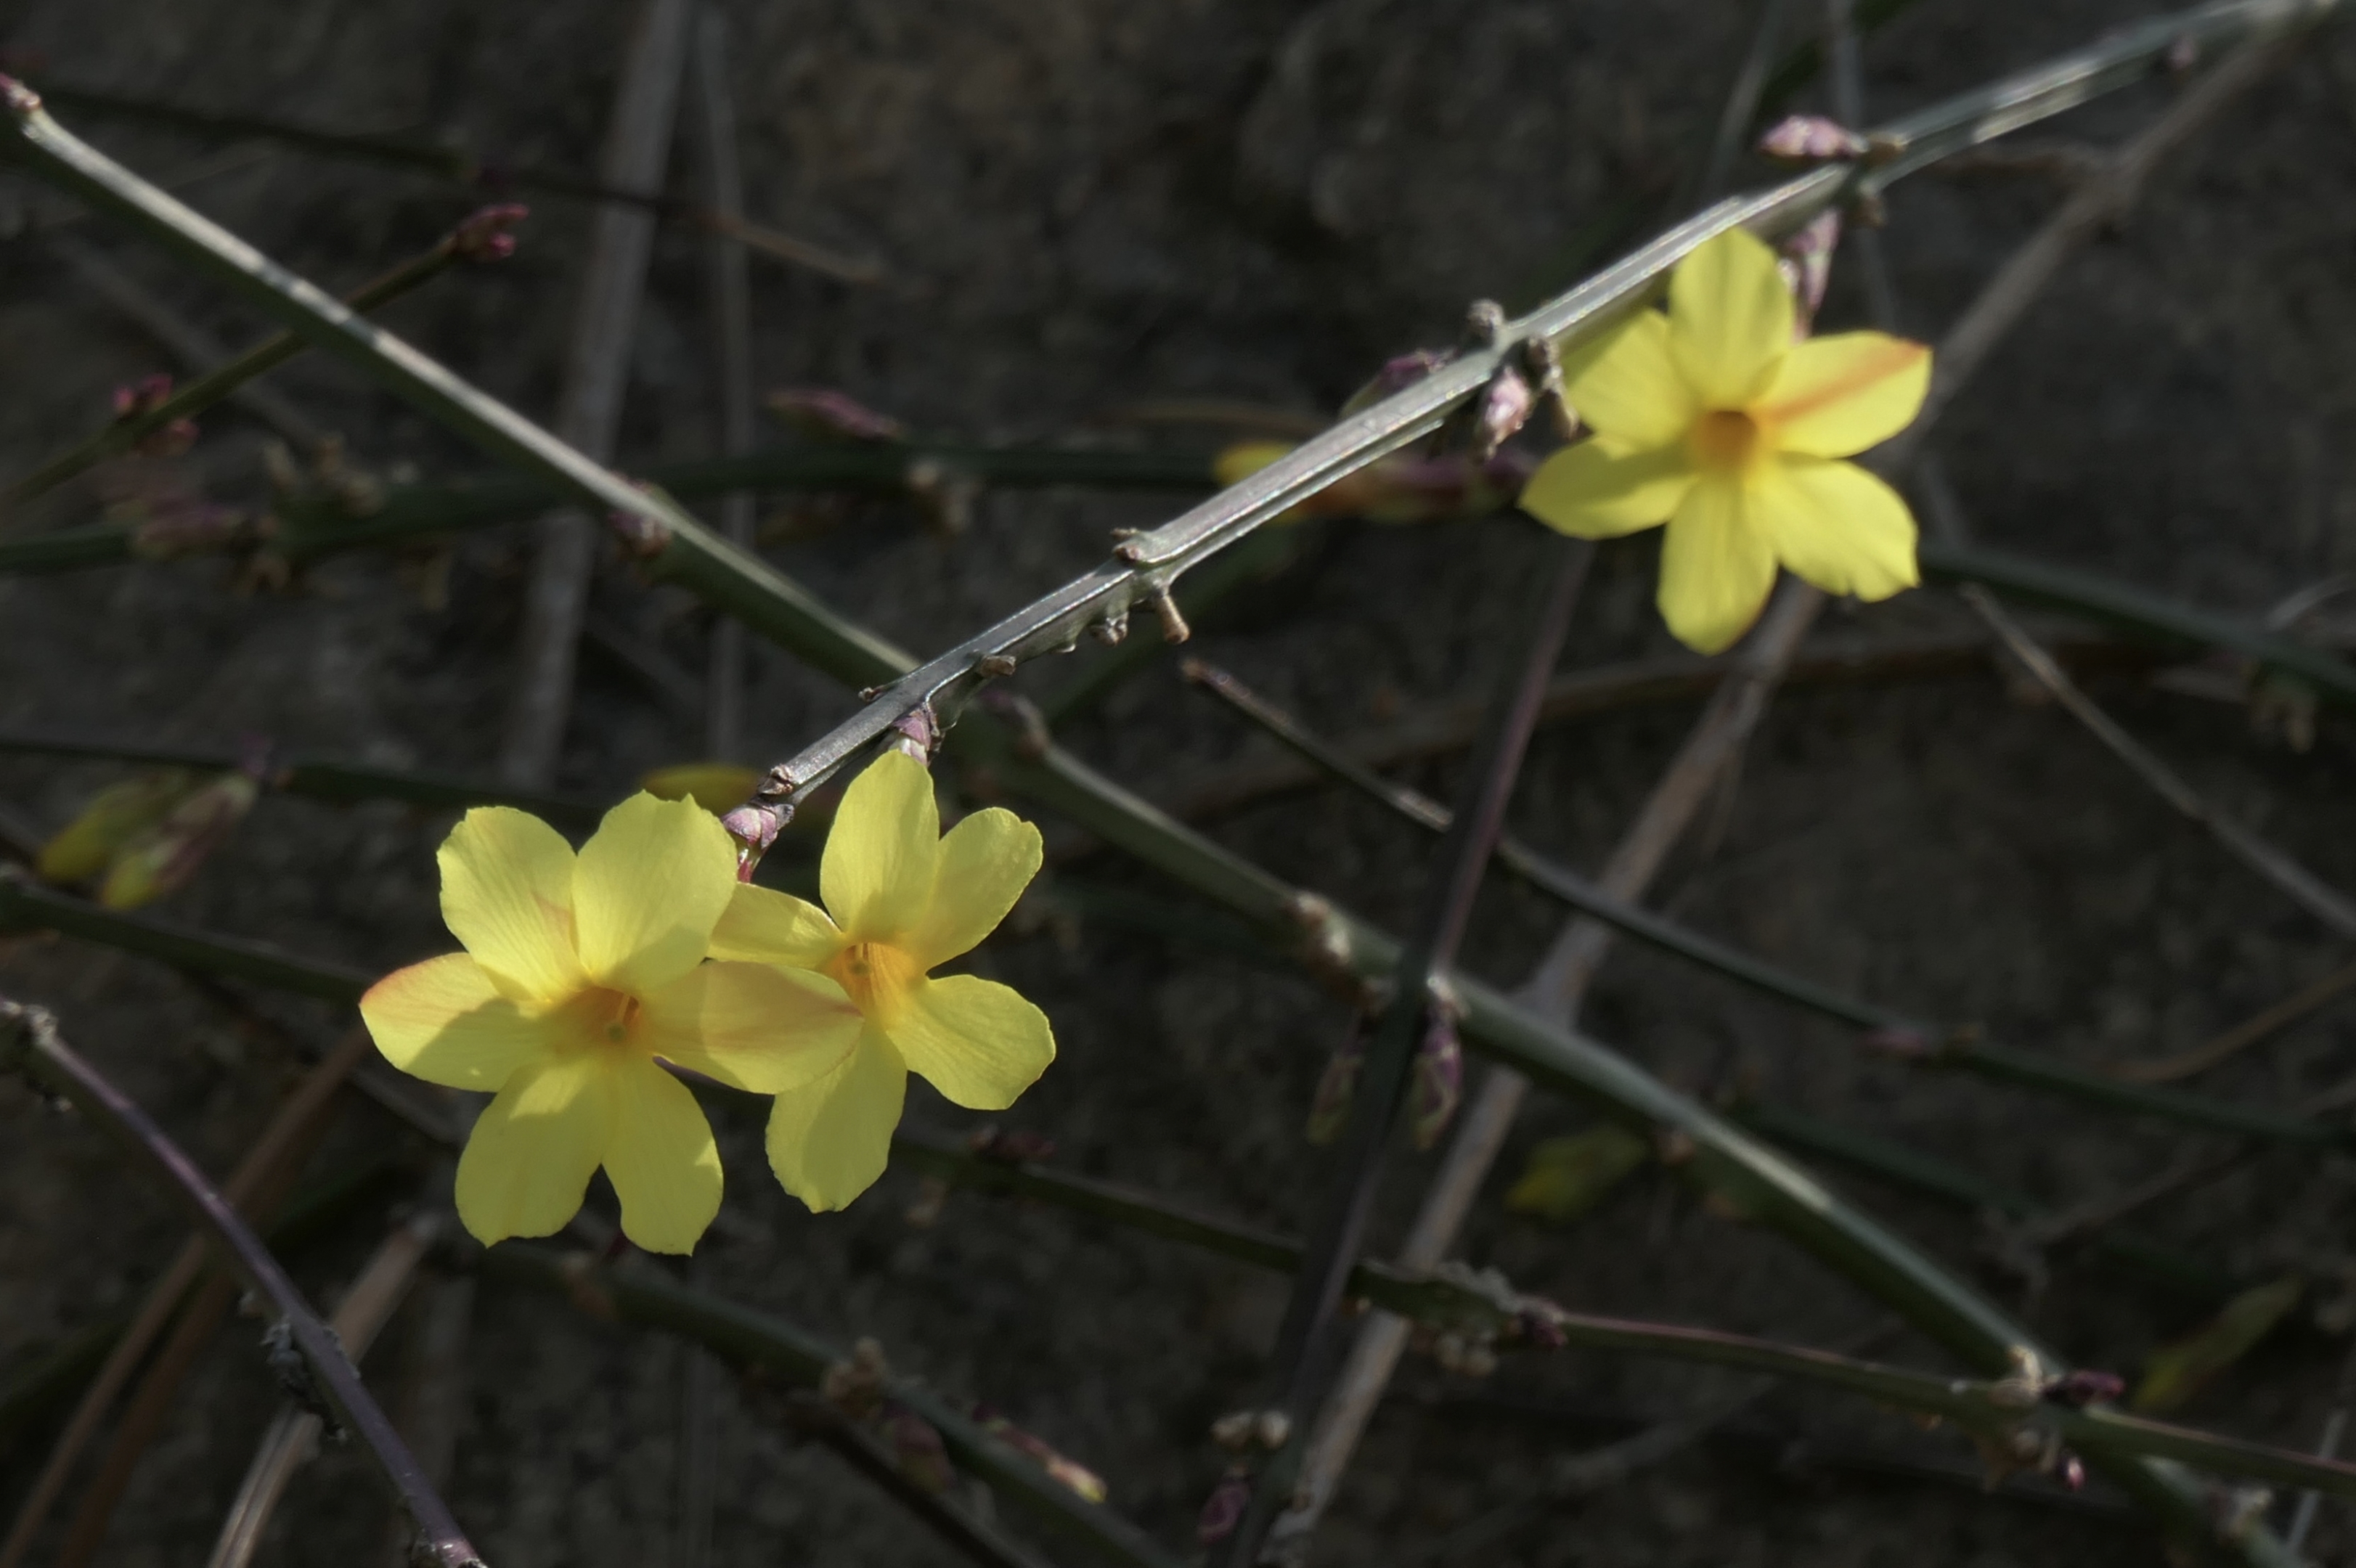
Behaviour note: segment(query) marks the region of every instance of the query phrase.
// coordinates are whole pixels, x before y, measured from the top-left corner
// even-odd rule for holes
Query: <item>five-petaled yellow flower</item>
[[[972,1109],[1002,1109],[1035,1081],[1055,1056],[1051,1027],[1042,1011],[1006,986],[967,975],[930,979],[927,971],[972,949],[1004,918],[1043,862],[1038,829],[1001,808],[975,812],[941,837],[930,777],[922,765],[902,752],[886,752],[845,791],[822,856],[819,887],[825,908],[758,886],[742,884],[712,939],[712,956],[815,970],[839,983],[864,1017],[865,1027],[849,1058],[823,1079],[777,1093],[767,1134],[770,1162],[785,1188],[817,1211],[842,1208],[871,1186],[884,1168],[909,1071],[919,1072],[953,1103]]]
[[[1917,582],[1914,520],[1890,485],[1845,459],[1891,437],[1913,420],[1928,387],[1931,352],[1924,346],[1873,331],[1849,332],[1794,343],[1794,304],[1767,245],[1738,229],[1708,241],[1681,261],[1672,275],[1667,315],[1645,309],[1569,380],[1568,397],[1595,438],[1550,456],[1523,491],[1522,507],[1561,532],[1588,539],[1613,537],[1667,521],[1656,602],[1671,631],[1687,645],[1709,654],[1732,644],[1759,614],[1780,563],[1823,590],[1877,601]]]
[[[550,826],[521,811],[497,806],[469,811],[439,849],[442,913],[466,951],[409,966],[375,984],[360,1008],[380,1052],[399,1069],[437,1084],[498,1092],[467,1141],[455,1180],[458,1213],[480,1241],[554,1233],[579,1211],[590,1176],[603,1165],[621,1202],[623,1232],[649,1252],[689,1253],[719,1210],[723,1178],[712,1131],[693,1095],[658,1060],[763,1094],[796,1089],[833,1071],[858,1040],[862,1019],[838,986],[822,977],[750,963],[704,963],[712,933],[737,890],[735,846],[715,818],[691,802],[665,802],[642,793],[615,807],[577,855]]]

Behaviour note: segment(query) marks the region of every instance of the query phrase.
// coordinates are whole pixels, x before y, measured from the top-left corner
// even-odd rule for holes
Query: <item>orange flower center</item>
[[[631,1044],[643,1007],[637,997],[616,990],[591,986],[575,996],[560,1008],[578,1040],[591,1046],[622,1047]]]
[[[1737,473],[1750,465],[1762,443],[1760,424],[1749,414],[1740,411],[1711,411],[1701,414],[1688,435],[1689,448],[1697,466],[1713,473]]]
[[[923,975],[909,954],[897,946],[882,942],[851,943],[825,965],[825,972],[838,982],[862,1014],[886,1027],[901,1013],[912,990]]]

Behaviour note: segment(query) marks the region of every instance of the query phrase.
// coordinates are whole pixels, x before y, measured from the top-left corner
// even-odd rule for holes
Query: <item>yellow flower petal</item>
[[[622,1058],[611,1069],[615,1125],[603,1162],[621,1204],[621,1230],[633,1243],[650,1253],[690,1253],[721,1208],[723,1173],[707,1118],[688,1087],[648,1060]]]
[[[497,989],[491,977],[472,955],[457,953],[412,965],[379,980],[361,998],[359,1009],[380,1051],[395,1068],[427,1082],[455,1088],[490,1092],[498,1090],[516,1069],[545,1051],[549,1025],[524,1014]]]
[[[1044,842],[1038,828],[1008,811],[992,806],[966,816],[940,840],[935,890],[925,914],[903,944],[922,971],[960,955],[978,945],[1003,920],[1044,863]]]
[[[1670,318],[1650,308],[1639,312],[1583,364],[1568,370],[1565,394],[1585,425],[1632,450],[1659,446],[1679,441],[1701,408],[1697,390],[1672,352]]]
[[[916,924],[932,895],[937,861],[938,819],[929,773],[913,758],[896,751],[885,751],[847,788],[829,834],[821,861],[820,880],[823,901],[838,925],[854,941],[892,940]]]
[[[643,997],[680,978],[703,960],[712,933],[737,887],[735,847],[716,818],[690,801],[665,801],[641,792],[612,808],[581,852],[573,876],[575,924],[581,964],[596,983]]]
[[[889,1033],[909,1070],[921,1074],[953,1103],[970,1109],[997,1110],[1009,1106],[1051,1063],[1056,1051],[1048,1019],[1041,1010],[1009,987],[974,976],[956,976],[918,982]]]
[[[800,899],[754,884],[739,883],[712,936],[709,951],[711,957],[812,969],[823,968],[850,941],[825,911]]]
[[[1919,582],[1916,557],[1916,526],[1905,503],[1890,486],[1863,468],[1844,461],[1793,456],[1767,465],[1751,496],[1751,515],[1783,563],[1795,574],[1828,592],[1877,602]]]
[[[645,998],[637,1034],[638,1044],[679,1066],[753,1093],[775,1093],[798,1088],[830,1072],[860,1039],[862,1017],[835,982],[821,975],[755,963],[720,962],[702,965],[670,986]]]
[[[614,1112],[609,1055],[586,1051],[537,1060],[518,1069],[476,1123],[456,1170],[455,1196],[459,1214],[467,1230],[487,1246],[509,1236],[538,1237],[555,1233],[579,1211],[589,1179],[605,1156]]]
[[[1665,522],[1676,510],[1697,477],[1684,443],[1630,453],[1616,437],[1601,436],[1550,454],[1526,485],[1518,503],[1522,508],[1560,532],[1576,538],[1597,539],[1615,537]]]
[[[873,1184],[887,1164],[891,1135],[899,1123],[907,1072],[893,1044],[879,1032],[870,1029],[844,1061],[827,1076],[805,1087],[776,1097],[767,1130],[767,1149],[772,1168],[784,1188],[816,1213],[842,1209]]]
[[[1792,346],[1794,319],[1792,296],[1778,270],[1772,249],[1749,232],[1735,229],[1705,242],[1678,263],[1671,278],[1669,342],[1678,364],[1708,409],[1737,410],[1747,408],[1762,392]]]
[[[440,846],[441,909],[448,929],[487,972],[499,990],[530,1010],[543,1009],[567,1000],[584,983],[573,945],[573,850],[555,830],[535,816],[508,806],[470,809]]]
[[[1877,332],[1860,331],[1809,339],[1793,347],[1752,412],[1766,423],[1778,448],[1821,457],[1842,457],[1860,453],[1897,434],[1914,420],[1929,387],[1932,356],[1927,346]]]
[[[1734,642],[1755,621],[1773,584],[1777,560],[1766,535],[1751,517],[1741,481],[1711,476],[1696,484],[1668,525],[1664,542],[1656,603],[1672,633],[1684,644],[1705,655],[1719,652]]]

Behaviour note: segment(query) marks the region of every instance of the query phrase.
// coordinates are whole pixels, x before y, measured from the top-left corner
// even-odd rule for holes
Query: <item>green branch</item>
[[[551,1246],[510,1242],[482,1253],[481,1271],[495,1279],[596,1305],[599,1311],[626,1322],[661,1329],[700,1344],[748,1376],[771,1376],[816,1388],[830,1369],[849,1360],[842,1351],[786,1320],[693,1289],[647,1268],[599,1269],[586,1254],[568,1254]],[[890,1387],[887,1394],[937,1429],[951,1459],[1044,1524],[1093,1549],[1104,1560],[1133,1568],[1180,1568],[1180,1561],[1132,1523],[1101,1504],[1090,1502],[1048,1475],[1041,1466],[917,1382],[903,1380]]]

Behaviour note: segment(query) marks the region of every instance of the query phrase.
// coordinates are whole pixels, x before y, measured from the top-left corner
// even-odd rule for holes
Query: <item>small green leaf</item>
[[[1546,1140],[1534,1148],[1525,1171],[1505,1196],[1505,1205],[1509,1211],[1555,1222],[1566,1222],[1587,1211],[1651,1155],[1649,1141],[1615,1125],[1604,1124],[1577,1134]]]
[[[2289,1313],[2303,1295],[2304,1283],[2298,1276],[2289,1275],[2243,1293],[2230,1300],[2214,1319],[2191,1335],[2153,1353],[2129,1403],[2142,1413],[2161,1414],[2182,1405],[2209,1380],[2242,1358]]]

